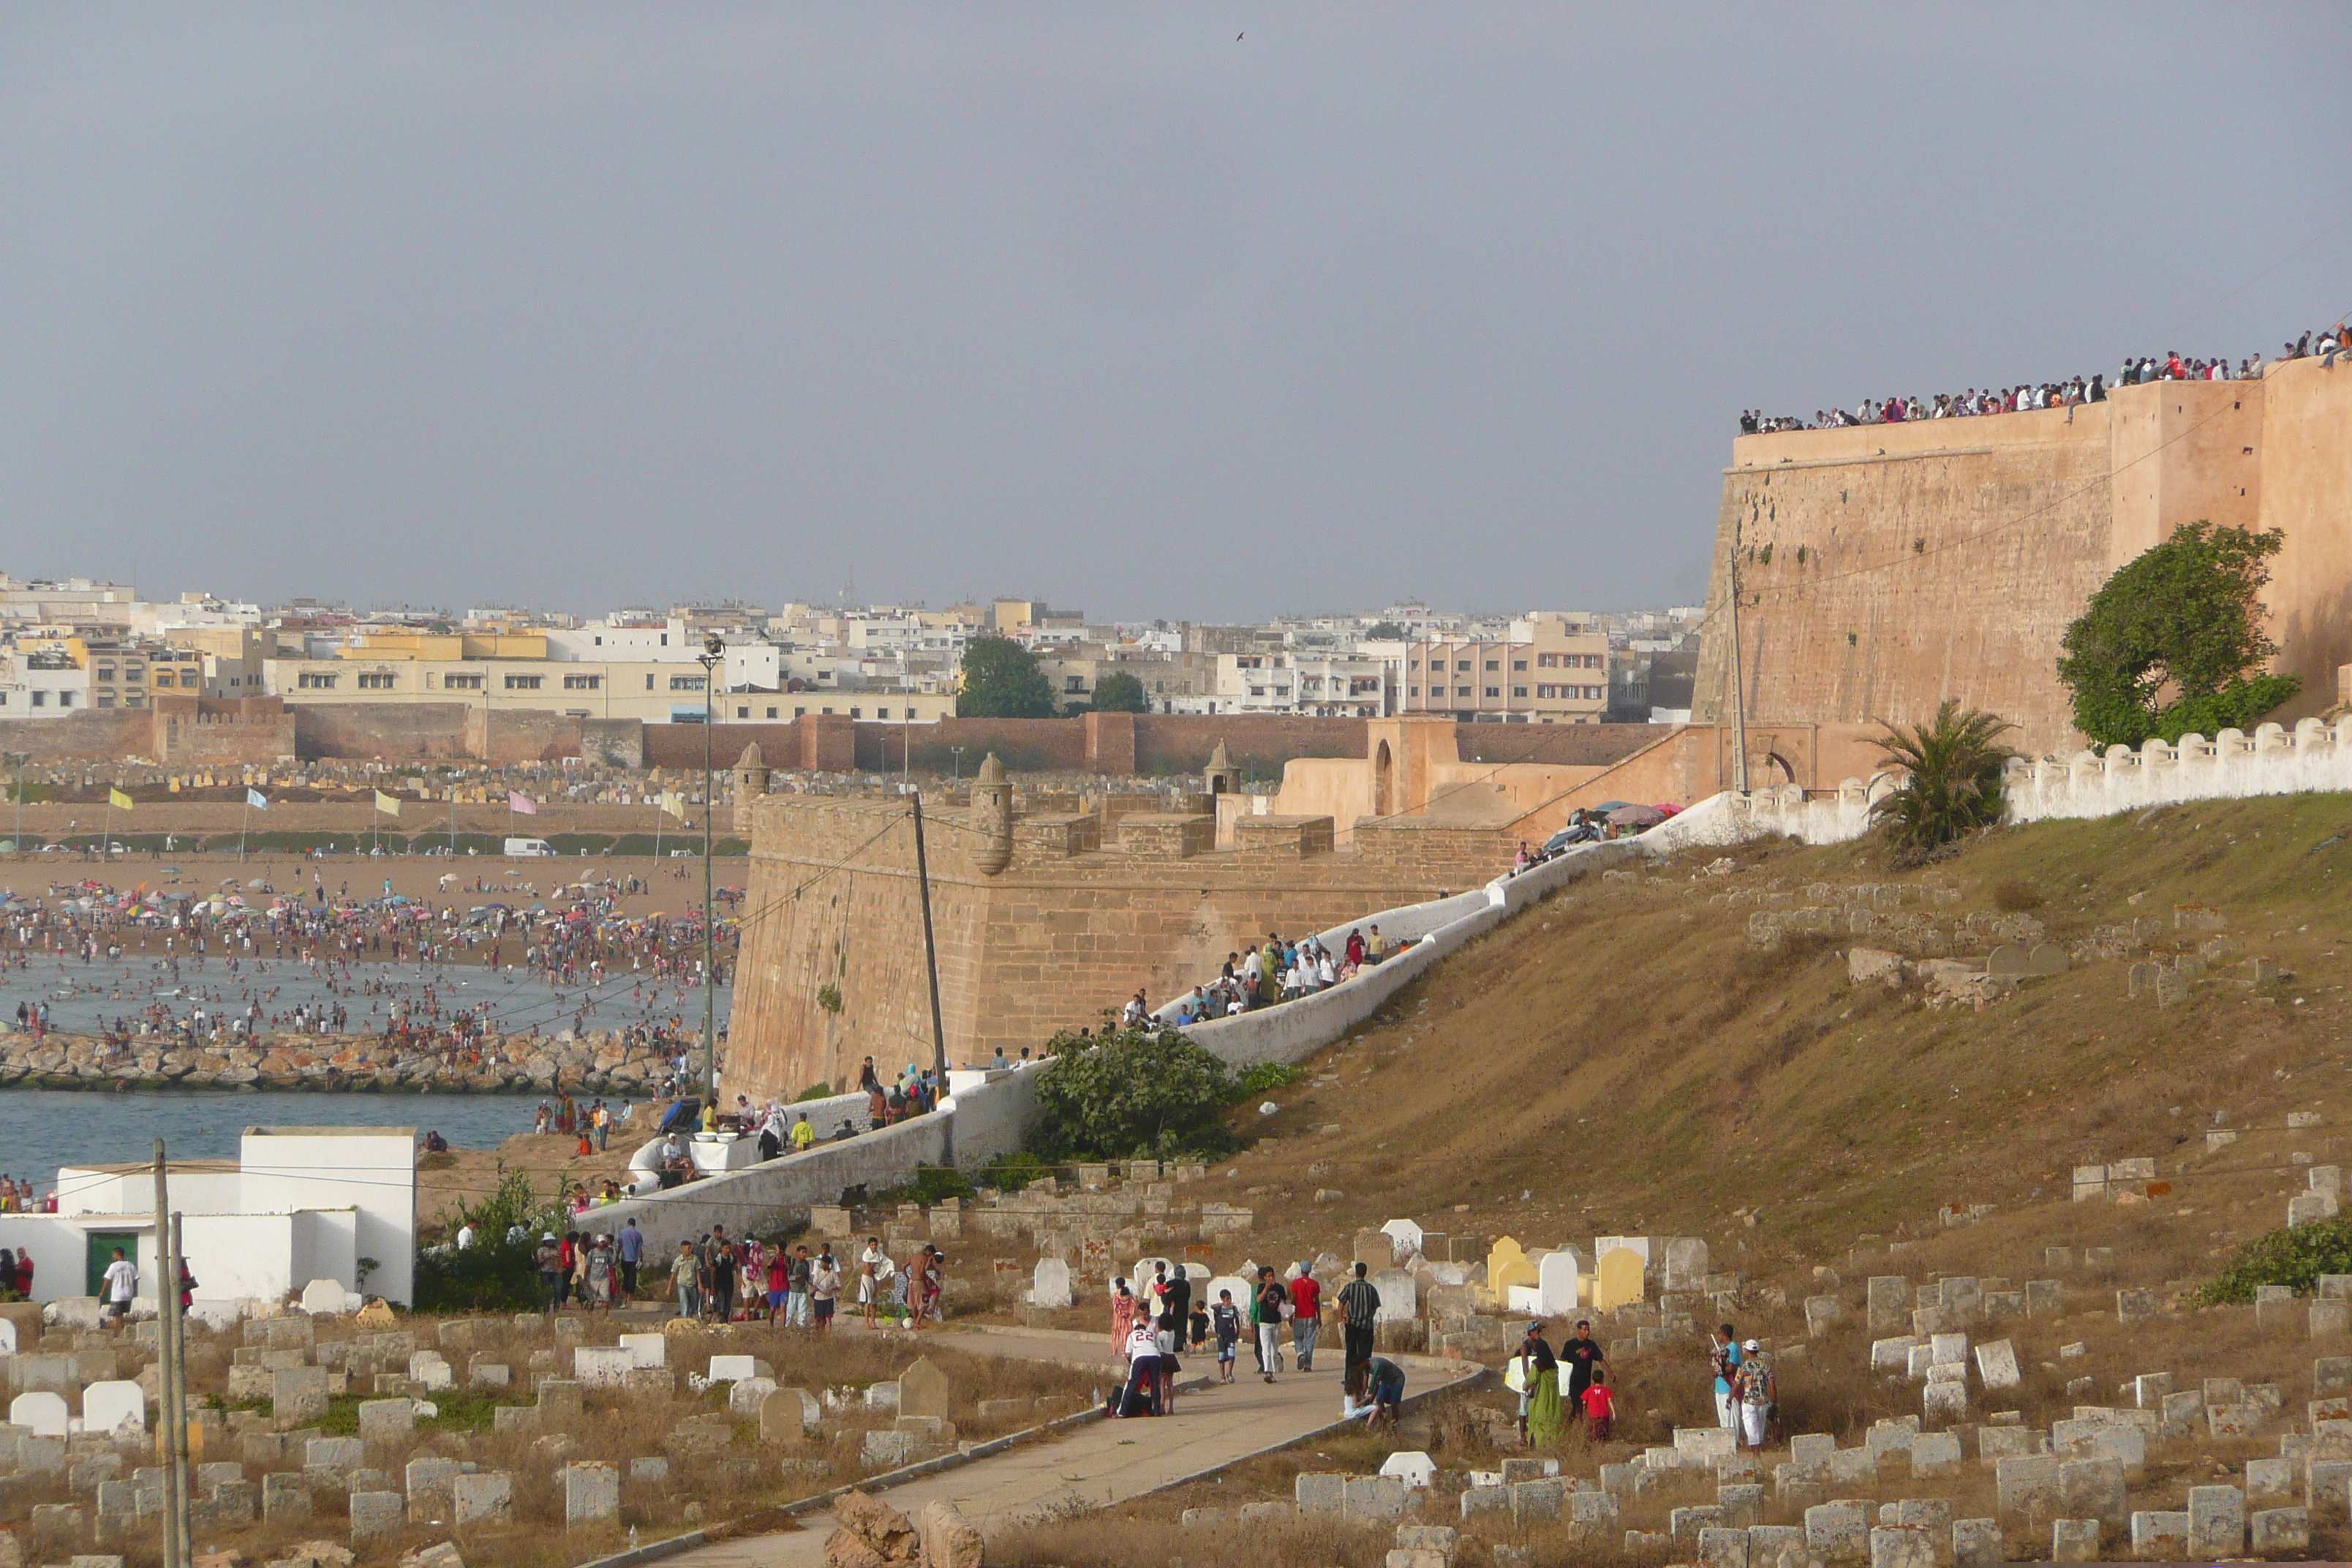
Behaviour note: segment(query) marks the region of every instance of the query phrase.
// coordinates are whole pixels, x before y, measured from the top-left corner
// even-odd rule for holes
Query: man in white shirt
[[[127,1323],[132,1301],[137,1294],[138,1274],[134,1264],[126,1260],[123,1250],[119,1247],[113,1249],[112,1259],[103,1274],[104,1315]]]

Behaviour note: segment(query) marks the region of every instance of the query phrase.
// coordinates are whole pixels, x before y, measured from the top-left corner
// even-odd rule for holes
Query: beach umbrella
[[[1654,807],[1644,805],[1624,805],[1608,813],[1608,821],[1616,826],[1643,827],[1654,826],[1664,820],[1664,816]]]

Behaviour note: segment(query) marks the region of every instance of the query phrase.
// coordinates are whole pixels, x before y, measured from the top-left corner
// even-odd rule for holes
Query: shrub
[[[1040,1121],[1030,1142],[1038,1156],[1055,1163],[1079,1158],[1164,1158],[1223,1151],[1232,1142],[1220,1119],[1232,1096],[1234,1079],[1221,1060],[1173,1027],[1137,1026],[1090,1037],[1066,1031],[1049,1044],[1054,1056],[1039,1074]]]
[[[2256,1286],[2284,1285],[2305,1294],[2315,1289],[2320,1274],[2352,1273],[2352,1215],[2273,1230],[2246,1244],[2232,1261],[2199,1293],[2206,1304],[2242,1304],[2253,1301]]]
[[[1232,1096],[1235,1102],[1246,1100],[1273,1089],[1287,1086],[1297,1081],[1298,1076],[1295,1068],[1286,1064],[1264,1062],[1251,1066],[1237,1076]]]
[[[1956,700],[1945,700],[1931,721],[1909,729],[1890,723],[1877,743],[1888,765],[1901,768],[1907,775],[1903,787],[1881,797],[1871,807],[1871,816],[1885,834],[1898,864],[1917,864],[1935,858],[1966,833],[1998,823],[2003,811],[2002,772],[2012,752],[1997,739],[2014,726],[1982,710],[1961,710]]]
[[[541,1201],[522,1173],[505,1173],[492,1194],[478,1205],[458,1205],[458,1225],[472,1224],[477,1235],[473,1245],[460,1251],[453,1243],[418,1252],[414,1286],[415,1310],[425,1312],[465,1312],[492,1310],[523,1311],[541,1306],[534,1256],[542,1233],[562,1233],[571,1222],[560,1200]]]
[[[1992,889],[1992,900],[1997,910],[2009,913],[2026,912],[2040,907],[2044,900],[2032,883],[2021,878],[2007,878],[1997,882]]]

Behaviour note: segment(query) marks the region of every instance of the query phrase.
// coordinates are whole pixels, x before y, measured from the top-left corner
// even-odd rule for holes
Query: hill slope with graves
[[[2338,883],[2352,867],[2352,801],[2313,795],[2002,830],[1925,869],[1892,870],[1874,846],[1761,845],[1677,858],[1571,888],[1453,959],[1236,1121],[1245,1151],[1215,1163],[1191,1194],[1247,1207],[1254,1258],[1317,1258],[1389,1220],[1417,1224],[1416,1322],[1394,1326],[1395,1342],[1499,1363],[1528,1314],[1483,1289],[1507,1236],[1532,1257],[1573,1248],[1590,1290],[1598,1237],[1648,1237],[1646,1300],[1598,1317],[1625,1396],[1615,1441],[1521,1448],[1499,1394],[1410,1420],[1402,1447],[1427,1447],[1439,1474],[1419,1514],[1465,1532],[1442,1550],[1466,1563],[1559,1533],[1664,1560],[1762,1566],[1786,1550],[1871,1557],[1874,1528],[1926,1530],[1919,1563],[2076,1554],[2263,1555],[2352,1550],[2352,1333],[2336,1299],[2204,1308],[2194,1294],[2250,1241],[2289,1222],[2333,1215],[2352,1101],[2344,1076],[2352,911]],[[1393,1444],[1343,1437],[1158,1507],[1205,1531],[1314,1522],[1321,1468],[1376,1468]],[[1724,1459],[1713,1436],[1704,1332],[1720,1318],[1777,1347],[1785,1448]],[[1029,1543],[1053,1560],[1124,1561],[1102,1532]]]

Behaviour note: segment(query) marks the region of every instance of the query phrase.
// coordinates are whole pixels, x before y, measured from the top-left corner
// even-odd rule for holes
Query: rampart
[[[1139,989],[1152,995],[1215,973],[1225,956],[1272,932],[1318,930],[1364,910],[1417,901],[1483,882],[1509,858],[1485,834],[1460,858],[1430,857],[1410,863],[1317,850],[1305,832],[1267,848],[1203,852],[1210,816],[1189,833],[1165,813],[1112,819],[1091,814],[1040,813],[1010,816],[1008,833],[991,834],[987,804],[959,807],[926,801],[924,819],[949,1060],[961,1066],[1035,1047],[1060,1029],[1097,1024]],[[864,1055],[888,1068],[931,1060],[931,1026],[909,801],[775,794],[751,803],[753,845],[730,1063],[731,1082],[752,1093],[796,1093],[816,1082],[854,1082]]]
[[[1732,554],[1738,551],[1742,675],[1751,726],[1917,722],[1948,696],[2017,722],[2014,742],[2032,752],[2068,754],[2081,743],[2054,668],[2063,632],[2109,574],[2185,523],[2200,520],[2284,531],[2267,602],[2279,668],[2303,677],[2303,697],[2277,716],[2287,721],[2323,710],[2335,697],[2336,669],[2352,655],[2352,368],[2308,360],[2273,364],[2260,381],[2164,383],[2116,389],[2106,402],[2058,410],[1739,437],[1726,472],[1707,604],[1727,607]],[[1704,633],[1694,720],[1729,726],[1730,616],[1718,608]]]

